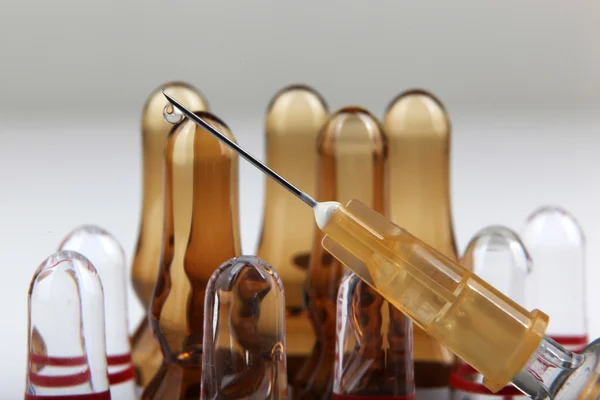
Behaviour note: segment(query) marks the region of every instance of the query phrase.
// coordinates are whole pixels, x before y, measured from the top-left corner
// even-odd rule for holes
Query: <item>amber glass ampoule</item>
[[[387,177],[387,141],[379,122],[366,110],[356,107],[346,107],[333,114],[321,131],[318,138],[317,189],[317,199],[344,202],[357,198],[383,214],[386,210],[387,194],[385,188]],[[336,337],[336,310],[338,290],[344,271],[343,266],[322,248],[321,242],[324,234],[318,230],[314,234],[313,246],[305,288],[308,313],[317,339],[311,354],[294,383],[293,399],[330,399],[332,395]]]
[[[192,110],[208,111],[207,101],[197,89],[185,83],[179,82],[171,82],[159,87],[150,94],[143,108],[141,119],[142,128],[143,188],[141,220],[138,239],[132,269],[133,287],[145,310],[149,310],[152,294],[158,273],[163,230],[164,194],[163,190],[164,152],[167,136],[173,127],[163,119],[163,110],[168,103],[160,89],[164,89]],[[143,387],[147,385],[162,361],[160,349],[149,325],[146,315],[132,337],[132,356],[136,371],[136,384]]]
[[[288,373],[291,382],[314,345],[314,335],[304,308],[303,299],[303,289],[313,239],[314,223],[311,211],[288,192],[269,178],[266,182],[266,197],[262,233],[256,255],[272,264],[276,269],[284,285],[286,297],[287,351]],[[316,154],[315,143],[319,131],[328,118],[328,108],[322,97],[312,88],[302,85],[293,85],[282,89],[273,98],[267,110],[265,127],[266,133],[266,163],[299,187],[313,195],[316,183]]]
[[[451,126],[445,108],[435,96],[422,90],[411,90],[401,94],[391,102],[386,111],[383,124],[385,132],[389,139],[390,179],[390,214],[391,220],[453,260],[458,260],[451,215],[449,159]],[[414,326],[414,337],[415,382],[417,389],[417,398],[447,398],[448,394],[449,376],[454,357],[447,349],[424,333],[419,327]]]
[[[316,341],[305,310],[302,296],[314,230],[314,224],[311,211],[270,178],[265,181],[266,190],[262,232],[258,246],[257,255],[275,266],[285,288],[288,376],[292,382]],[[317,157],[315,146],[317,135],[329,116],[327,105],[319,93],[306,85],[292,85],[282,89],[276,93],[268,107],[265,123],[266,141],[266,161],[269,166],[312,195],[314,195]]]
[[[142,399],[164,400],[191,399],[197,400],[200,396],[201,364],[203,329],[204,299],[206,286],[212,274],[222,262],[240,254],[238,210],[238,159],[236,153],[189,120],[185,119],[174,128],[167,141],[165,155],[165,231],[158,278],[152,300],[151,325],[160,345],[164,359],[161,366],[144,391]],[[226,125],[216,117],[204,112],[196,113],[221,132],[234,139]]]

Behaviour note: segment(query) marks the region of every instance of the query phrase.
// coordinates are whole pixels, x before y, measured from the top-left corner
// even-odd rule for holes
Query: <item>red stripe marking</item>
[[[491,391],[483,385],[467,378],[467,376],[478,372],[469,365],[462,365],[450,374],[450,383],[451,387],[468,393],[511,396],[519,395],[523,395],[523,393],[513,386],[506,386],[495,393]]]
[[[132,365],[126,369],[115,373],[109,373],[109,383],[110,385],[114,385],[125,382],[131,380],[135,379],[135,369]]]
[[[29,356],[29,362],[31,363],[48,366],[76,366],[87,365],[87,356],[63,357],[52,357],[30,353]]]
[[[107,364],[110,366],[126,364],[131,363],[132,359],[131,358],[131,353],[126,353],[128,354],[114,355],[107,356]]]
[[[552,339],[563,346],[568,346],[587,345],[588,343],[588,337],[587,335],[579,336],[568,336],[554,335],[549,337]]]
[[[65,387],[74,386],[86,383],[90,380],[91,376],[90,371],[87,369],[84,371],[76,374],[51,376],[45,375],[40,375],[31,371],[29,373],[29,379],[30,383],[37,386],[54,388],[59,387]]]
[[[106,390],[106,392],[85,394],[67,395],[45,395],[25,394],[24,400],[63,400],[67,399],[78,400],[111,400],[110,392]]]
[[[550,336],[554,341],[568,349],[576,353],[580,353],[589,343],[589,339],[587,335],[579,336],[563,336],[557,335],[555,336]]]

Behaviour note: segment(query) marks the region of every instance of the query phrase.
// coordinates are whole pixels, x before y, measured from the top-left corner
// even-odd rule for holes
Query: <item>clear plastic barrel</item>
[[[104,302],[101,281],[93,265],[81,254],[70,251],[60,251],[47,258],[37,269],[30,284],[28,304],[29,309],[27,373],[26,378],[25,400],[43,399],[106,400],[111,399],[107,369],[105,338]]]
[[[565,210],[557,207],[542,207],[531,214],[522,233],[522,239],[532,259],[532,271],[527,286],[527,306],[544,310],[551,317],[547,335],[563,346],[573,351],[578,351],[588,343],[588,327],[586,310],[585,263],[585,237],[582,229],[574,217]]]
[[[78,252],[91,261],[100,277],[103,284],[105,317],[107,361],[111,394],[113,399],[132,400],[136,399],[135,386],[135,373],[131,358],[131,351],[128,331],[127,300],[125,254],[119,242],[110,233],[97,226],[87,225],[78,228],[67,235],[61,244],[59,250],[70,250]]]
[[[357,200],[353,200],[344,206],[339,205],[322,228],[326,235],[323,241],[324,248],[407,316],[426,333],[443,344],[460,358],[484,375],[484,385],[494,392],[509,384],[522,369],[543,340],[549,317],[539,310],[528,311],[507,297],[475,274],[440,253]]]
[[[284,289],[279,277],[271,266],[257,257],[249,256],[241,256],[227,261],[214,272],[206,289],[206,294],[202,364],[202,400],[224,400],[251,399],[255,400],[280,399],[287,399],[288,393],[286,366],[285,307]]]
[[[415,396],[413,357],[412,322],[354,273],[348,273],[340,285],[337,310],[337,335],[334,374],[333,400],[357,399],[364,400],[383,397],[389,400],[413,400]]]

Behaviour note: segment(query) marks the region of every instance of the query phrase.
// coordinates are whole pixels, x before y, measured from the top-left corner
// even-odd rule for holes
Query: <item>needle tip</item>
[[[162,90],[162,94],[166,97],[169,102],[173,103],[173,99],[166,93],[164,87]]]

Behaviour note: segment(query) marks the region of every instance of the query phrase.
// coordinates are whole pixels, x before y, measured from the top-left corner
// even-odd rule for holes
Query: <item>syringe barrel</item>
[[[345,206],[340,206],[333,214],[323,229],[326,234],[322,244],[326,249],[428,333],[485,376],[484,383],[491,391],[497,391],[507,384],[523,368],[542,340],[549,320],[548,316],[538,310],[529,312],[507,297],[480,278],[356,200],[352,200]]]

